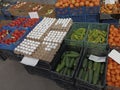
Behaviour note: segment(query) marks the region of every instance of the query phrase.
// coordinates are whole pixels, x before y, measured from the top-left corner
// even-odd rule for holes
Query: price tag
[[[117,50],[113,49],[108,55],[108,56],[118,63],[119,65],[120,63],[120,54]]]
[[[31,66],[34,66],[32,67],[36,66],[39,60],[39,59],[32,58],[28,57],[24,57],[20,63]]]
[[[39,16],[37,12],[29,12],[30,19],[31,18],[39,18]]]
[[[115,1],[117,0],[105,0],[105,4],[115,4]]]
[[[106,57],[99,57],[94,55],[90,55],[89,58],[89,60],[91,60],[95,62],[105,62],[106,61]]]

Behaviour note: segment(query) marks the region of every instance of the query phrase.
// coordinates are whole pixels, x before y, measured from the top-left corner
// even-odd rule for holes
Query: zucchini
[[[89,74],[87,70],[85,76],[84,80],[87,81],[88,81],[88,74]]]
[[[67,75],[67,72],[68,68],[64,68],[64,70],[63,75]]]
[[[94,71],[94,73],[93,78],[94,76],[93,80],[93,84],[97,84],[97,83],[99,79],[100,73],[101,63],[98,63],[98,65],[96,71]]]
[[[94,62],[93,69],[95,72],[98,66],[98,62]]]
[[[72,58],[69,64],[69,68],[71,68],[75,65],[74,64],[75,59],[73,58]]]
[[[79,80],[81,78],[84,70],[82,69],[81,69],[78,76]]]
[[[70,76],[71,76],[71,72],[69,68],[67,71],[67,75]]]
[[[81,79],[83,79],[84,80],[86,72],[85,69],[82,74]]]
[[[93,70],[90,69],[89,71],[88,82],[91,83],[92,83],[93,74]]]
[[[65,64],[66,67],[69,67],[70,61],[68,57],[66,57]]]
[[[82,65],[83,68],[87,67],[87,63],[88,59],[86,58],[85,58]]]
[[[59,63],[56,69],[57,72],[60,72],[65,66],[65,62],[62,61],[60,65]]]
[[[92,69],[92,65],[93,67],[92,62],[92,61],[89,60],[88,65],[88,69]]]
[[[102,62],[101,67],[100,73],[103,74],[104,70],[104,62],[103,64]]]

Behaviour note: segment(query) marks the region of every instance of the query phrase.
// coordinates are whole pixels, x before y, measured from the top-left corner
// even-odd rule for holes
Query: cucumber
[[[101,67],[100,73],[103,74],[104,70],[104,62],[103,64],[102,62]]]
[[[85,69],[82,74],[81,79],[83,79],[84,80],[86,72]]]
[[[89,71],[88,82],[91,83],[92,83],[93,74],[93,70],[90,69]]]
[[[95,71],[96,71],[98,64],[98,62],[94,62],[93,69]]]
[[[79,56],[79,53],[78,53],[74,51],[67,51],[70,52],[65,55],[68,57],[70,57],[75,58]]]
[[[87,67],[87,63],[88,59],[86,57],[83,61],[82,67],[84,68]]]
[[[66,67],[69,67],[70,61],[68,57],[66,57],[65,64]]]
[[[67,75],[67,72],[68,68],[64,68],[64,70],[63,75]]]
[[[78,76],[79,80],[81,78],[83,73],[83,69],[81,69]]]
[[[69,68],[67,71],[67,75],[70,76],[71,76],[71,72]]]
[[[58,65],[56,69],[57,72],[60,72],[65,66],[65,62],[62,61],[61,64]]]
[[[100,73],[101,63],[98,63],[98,65],[96,71],[94,71],[94,73],[93,78],[94,76],[93,80],[93,84],[97,84],[97,83],[99,79]]]
[[[87,70],[85,76],[84,80],[87,81],[88,81],[88,75],[89,77],[88,73],[89,74]]]
[[[69,68],[71,68],[75,65],[74,64],[75,59],[73,58],[72,58],[69,64]]]
[[[89,61],[88,64],[88,69],[92,69],[93,63],[92,65],[92,61]]]

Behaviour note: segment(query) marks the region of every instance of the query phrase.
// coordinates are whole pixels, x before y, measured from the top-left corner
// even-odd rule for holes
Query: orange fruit
[[[55,5],[55,7],[59,7],[60,5],[58,1]]]
[[[89,6],[89,1],[85,1],[85,5],[88,6]]]
[[[95,7],[96,6],[99,6],[99,2],[94,2]]]
[[[78,7],[79,7],[79,3],[75,3],[75,6]]]
[[[80,2],[80,6],[84,6],[84,2]]]
[[[70,8],[74,8],[74,5],[72,4],[70,4]]]
[[[89,3],[89,6],[92,7],[95,5],[93,3]]]

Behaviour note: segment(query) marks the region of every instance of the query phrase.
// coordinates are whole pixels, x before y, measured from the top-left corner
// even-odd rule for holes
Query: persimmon
[[[75,6],[78,7],[80,6],[79,3],[75,3]]]
[[[55,5],[55,7],[59,7],[60,5],[58,1]]]
[[[70,4],[70,8],[74,8],[74,5],[72,4]]]
[[[84,2],[80,2],[80,6],[84,6]]]
[[[89,6],[92,7],[95,5],[93,3],[89,3]]]
[[[85,1],[85,5],[88,6],[89,6],[89,1]]]

